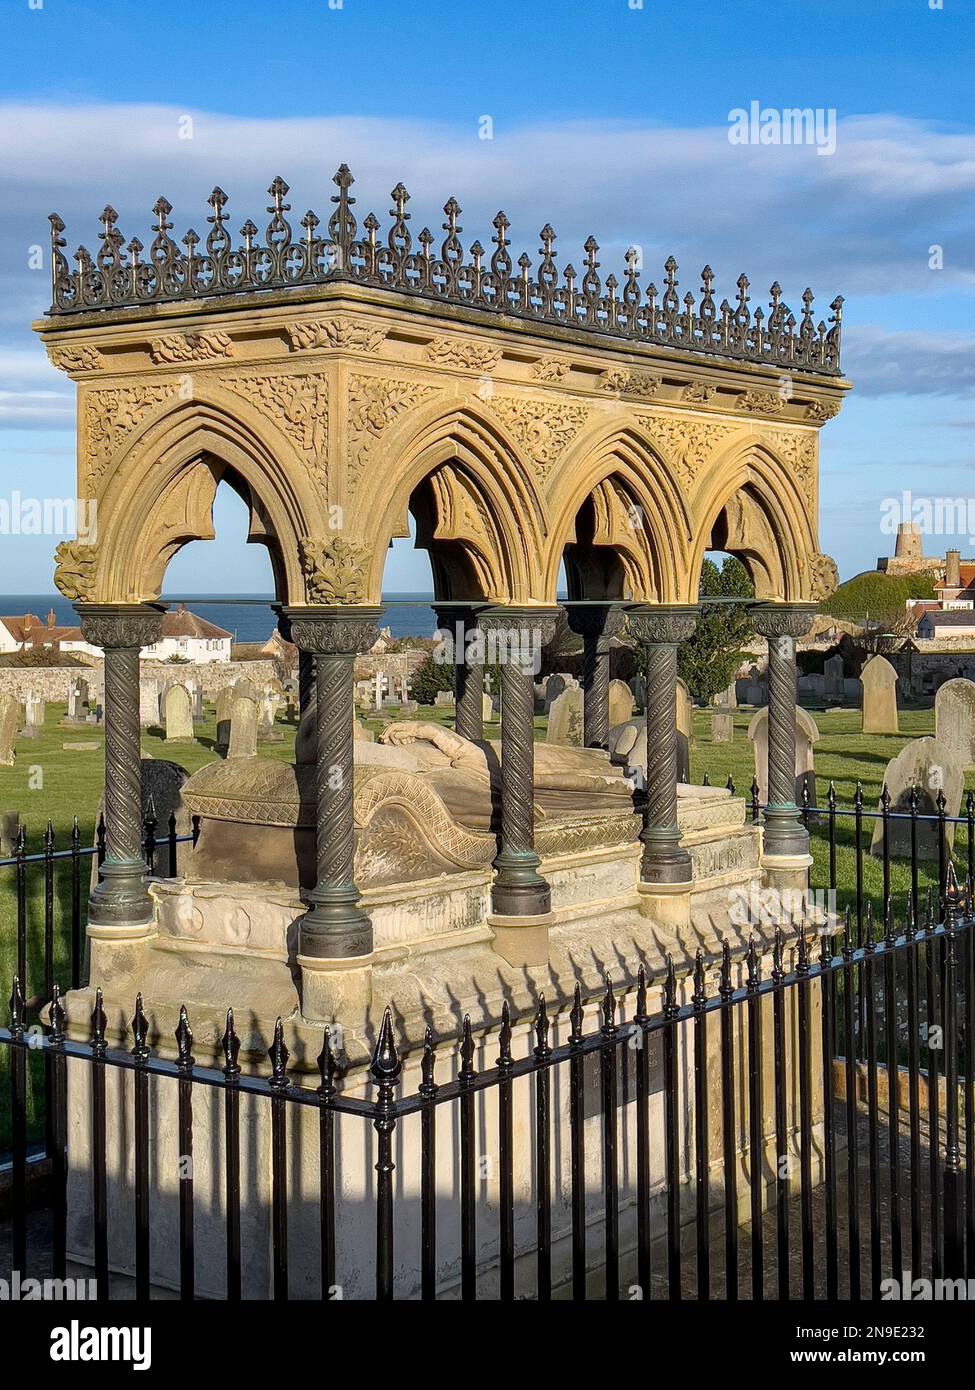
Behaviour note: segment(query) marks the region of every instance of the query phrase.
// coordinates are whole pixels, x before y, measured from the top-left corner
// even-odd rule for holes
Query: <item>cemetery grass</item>
[[[18,811],[28,836],[28,853],[41,852],[45,827],[50,819],[57,849],[69,848],[73,815],[78,817],[81,847],[92,846],[103,779],[103,731],[100,727],[61,728],[65,705],[48,704],[44,727],[36,739],[17,738],[15,766],[0,768],[0,809]],[[829,779],[834,781],[839,806],[851,806],[857,780],[863,785],[865,809],[876,809],[886,762],[911,738],[933,732],[933,710],[902,712],[900,736],[862,736],[858,710],[815,714],[822,735],[815,751],[820,805],[824,805]],[[731,744],[710,744],[710,711],[696,709],[690,758],[691,780],[700,783],[707,771],[712,785],[722,786],[731,774],[738,794],[748,796],[753,773],[752,749],[745,735],[753,710],[734,711],[735,741]],[[161,728],[142,731],[142,756],[175,762],[192,773],[214,759],[215,710],[208,705],[204,722],[195,726],[195,742],[166,744]],[[44,877],[42,865],[28,869],[26,980],[21,982],[25,997],[43,1003]],[[54,975],[62,989],[70,988],[71,950],[71,887],[69,863],[59,863],[54,874]],[[0,1011],[5,1023],[6,1003],[16,963],[16,897],[14,871],[8,867],[0,870]],[[853,819],[837,817],[837,901],[841,909],[855,894]],[[30,1057],[29,1117],[32,1137],[41,1134],[42,1110],[40,1056]],[[825,833],[812,829],[813,887],[825,888],[828,881],[828,851]],[[882,882],[880,861],[864,853],[864,894],[880,914]],[[294,752],[295,726],[278,721],[283,742],[259,744],[260,755],[291,762]],[[899,911],[909,886],[909,867],[897,860],[891,872]],[[421,707],[416,718],[452,727],[454,711],[441,707]],[[91,861],[85,857],[81,864],[82,932]],[[962,869],[966,852],[964,830],[956,837],[955,858]],[[922,862],[922,884],[936,883],[936,866]],[[535,717],[535,739],[545,738],[546,719],[542,714]],[[0,1152],[6,1149],[9,1138],[5,1111],[0,1129]],[[376,734],[385,722],[364,717],[365,726]],[[6,1086],[6,1049],[0,1061],[0,1086]],[[64,750],[65,743],[93,743],[89,750]],[[487,726],[488,737],[500,736],[496,719]],[[965,785],[975,787],[975,774],[968,774]]]

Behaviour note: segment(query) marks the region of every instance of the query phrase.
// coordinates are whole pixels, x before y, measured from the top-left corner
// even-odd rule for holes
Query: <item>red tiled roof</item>
[[[163,614],[161,632],[161,638],[191,638],[205,640],[231,639],[232,634],[190,612],[181,605],[174,610],[168,610]]]

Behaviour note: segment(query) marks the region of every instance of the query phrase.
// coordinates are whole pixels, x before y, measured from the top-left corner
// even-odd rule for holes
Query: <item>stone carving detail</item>
[[[684,386],[681,393],[681,399],[688,402],[697,403],[709,403],[716,394],[716,386],[703,381],[693,381]]]
[[[349,393],[349,468],[351,482],[356,481],[364,466],[374,443],[389,425],[436,393],[437,388],[413,382],[380,377],[354,375],[350,380]]]
[[[496,395],[491,404],[535,463],[543,478],[563,454],[585,424],[589,413],[585,407],[565,404],[553,404],[521,397],[500,397]]]
[[[299,450],[314,457],[324,476],[328,436],[327,379],[324,374],[299,376],[271,376],[230,378],[220,383],[228,389],[242,394],[280,425]]]
[[[790,474],[811,507],[815,505],[817,480],[817,435],[811,430],[777,432],[762,436],[761,442],[779,456],[786,465]]]
[[[385,329],[347,317],[339,317],[310,322],[297,322],[288,326],[292,349],[296,351],[318,348],[350,349],[368,352],[377,352],[387,337]]]
[[[609,393],[633,395],[648,398],[656,394],[662,384],[662,379],[649,373],[621,368],[616,368],[601,373],[597,381],[597,388]]]
[[[100,368],[103,364],[102,354],[95,347],[84,345],[53,345],[48,348],[48,356],[53,366],[66,372],[94,371]]]
[[[216,330],[196,333],[172,334],[151,339],[149,348],[151,359],[158,364],[175,364],[216,360],[233,356],[233,344],[228,334]]]
[[[127,436],[133,432],[153,409],[167,401],[178,389],[175,382],[169,382],[110,389],[88,393],[85,403],[84,427],[87,464],[87,480],[90,485],[101,476]]]
[[[829,401],[818,400],[808,403],[805,412],[805,418],[815,422],[825,422],[833,418],[839,413],[840,405],[838,401]]]
[[[531,376],[539,381],[560,382],[568,375],[571,365],[556,358],[540,358],[531,368]]]
[[[786,402],[777,392],[768,390],[750,390],[739,395],[736,402],[738,409],[750,413],[773,415],[781,413]]]
[[[97,562],[96,546],[76,541],[65,541],[58,545],[55,551],[56,569],[54,579],[57,588],[62,595],[72,601],[85,601],[91,596],[94,585]]]
[[[474,340],[460,340],[444,336],[438,336],[429,343],[426,350],[428,358],[439,365],[454,365],[482,371],[492,371],[501,360],[503,352],[501,347]]]
[[[811,556],[809,561],[810,571],[810,600],[819,603],[823,602],[833,594],[838,586],[838,571],[834,560],[828,555],[818,553]]]
[[[307,538],[302,540],[302,566],[306,581],[307,600],[312,603],[362,603],[365,589],[365,567],[369,556],[366,547],[338,537],[332,540],[320,541]]]
[[[653,440],[661,443],[673,464],[678,481],[685,491],[689,491],[715,450],[735,433],[735,426],[712,420],[700,420],[681,415],[655,413],[638,417],[638,423],[645,428]]]

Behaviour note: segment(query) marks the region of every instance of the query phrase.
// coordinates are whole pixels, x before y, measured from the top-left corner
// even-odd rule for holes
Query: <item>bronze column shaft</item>
[[[757,606],[750,611],[756,631],[767,639],[768,647],[768,803],[765,812],[764,849],[766,854],[787,856],[808,854],[808,838],[795,797],[796,713],[797,689],[796,642],[809,628],[814,610],[806,607],[771,603]]]

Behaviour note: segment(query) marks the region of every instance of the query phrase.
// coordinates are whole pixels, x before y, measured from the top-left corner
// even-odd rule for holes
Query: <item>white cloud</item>
[[[975,336],[960,333],[910,332],[893,332],[874,327],[865,326],[849,329],[845,335],[843,354],[844,371],[853,382],[856,394],[867,396],[899,394],[967,395],[975,388]]]

